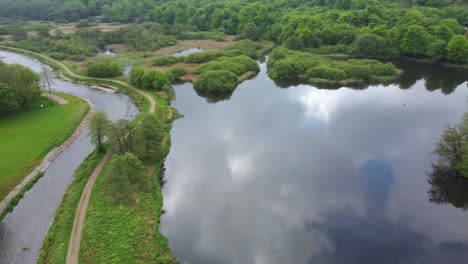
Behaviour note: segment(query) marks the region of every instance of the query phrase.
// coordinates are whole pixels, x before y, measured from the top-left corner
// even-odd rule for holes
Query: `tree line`
[[[84,18],[94,20],[97,15],[102,22],[109,21],[148,23],[138,27],[128,27],[106,34],[106,43],[122,43],[139,50],[157,49],[175,43],[176,36],[197,37],[201,36],[185,33],[193,31],[217,31],[226,34],[236,34],[242,38],[270,40],[294,50],[310,51],[317,53],[345,53],[364,58],[393,58],[405,55],[429,57],[435,61],[444,60],[468,62],[468,39],[464,34],[468,21],[467,0],[340,0],[250,1],[243,0],[231,1],[223,0],[215,2],[204,0],[195,1],[179,0],[164,1],[154,0],[122,0],[118,1],[100,0],[45,0],[32,2],[23,0],[5,0],[0,5],[0,15],[8,17],[63,21],[77,21]],[[23,31],[17,31],[15,39],[19,40],[26,37]],[[87,46],[84,42],[77,46]]]
[[[13,65],[6,64],[0,61],[0,115],[4,115],[15,112],[29,109],[38,106],[40,95],[40,78],[38,74],[29,69],[17,64],[11,64]]]
[[[110,162],[110,166],[109,170],[112,176],[109,180],[108,185],[110,185],[112,192],[112,198],[117,202],[130,202],[130,194],[133,189],[140,188],[149,187],[149,177],[145,177],[144,173],[145,163],[153,163],[161,158],[163,154],[162,140],[164,131],[163,126],[157,118],[151,114],[145,114],[139,123],[129,121],[125,119],[121,119],[111,122],[104,111],[97,111],[91,118],[89,124],[89,131],[88,135],[99,151],[105,151],[105,140],[109,141],[107,146],[117,146],[116,153]]]

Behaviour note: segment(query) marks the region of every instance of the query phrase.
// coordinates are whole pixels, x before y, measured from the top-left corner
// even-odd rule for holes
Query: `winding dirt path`
[[[146,98],[150,103],[150,113],[154,113],[155,112],[156,102],[152,96],[141,90],[127,83],[121,81],[105,79],[101,78],[96,78],[78,75],[71,71],[66,65],[61,62],[44,55],[26,50],[17,48],[2,46],[0,46],[0,48],[4,47],[7,50],[15,50],[24,53],[35,55],[53,62],[57,64],[62,68],[70,75],[76,78],[82,79],[93,80],[103,81],[116,83],[127,87],[137,92]]]
[[[81,195],[80,200],[75,215],[72,232],[70,238],[67,254],[66,263],[69,264],[79,264],[79,254],[81,238],[85,220],[87,209],[93,186],[105,165],[113,153],[113,147],[102,159],[91,175]],[[82,79],[108,81],[113,82],[127,87],[137,92],[146,98],[150,103],[150,113],[154,114],[156,107],[156,102],[152,96],[137,88],[124,82],[120,81],[89,77],[78,75],[72,72],[66,65],[59,61],[53,59],[41,54],[21,49],[9,47],[4,47],[8,50],[16,50],[23,53],[30,54],[44,58],[57,64],[70,75],[76,78]]]

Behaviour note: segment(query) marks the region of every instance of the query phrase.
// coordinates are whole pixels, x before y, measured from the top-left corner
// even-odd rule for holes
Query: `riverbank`
[[[68,248],[68,244],[72,230],[73,222],[75,218],[75,212],[86,182],[97,163],[95,163],[103,157],[93,153],[82,165],[77,171],[77,177],[73,183],[69,185],[66,195],[62,199],[59,208],[56,212],[54,220],[44,241],[38,263],[50,263],[65,262]],[[166,156],[169,151],[170,141],[169,136],[170,122],[173,118],[178,116],[176,111],[170,107],[169,97],[167,96],[152,94],[149,95],[142,91],[139,92],[146,94],[147,102],[136,100],[141,111],[148,111],[155,114],[161,122],[165,124],[165,134],[161,144],[164,144],[164,154],[158,162],[146,166],[148,170],[154,172],[151,175],[155,182],[155,190],[142,196],[140,201],[146,202],[144,208],[140,208],[139,215],[147,214],[152,220],[155,217],[159,218],[162,213],[160,209],[162,206],[162,195],[158,180],[159,178],[159,169],[162,165]],[[142,233],[158,234],[159,239],[151,240],[155,243],[159,243],[164,236],[158,232],[159,221],[155,222],[142,221],[141,217],[136,217],[134,221],[135,226],[146,226],[147,228],[141,229]],[[159,250],[157,255],[161,254],[161,257],[174,259],[167,244],[163,249],[154,244]],[[115,84],[115,82],[121,83],[121,86],[129,87],[130,85],[120,81],[102,80],[102,82]],[[132,240],[137,241],[138,237],[127,237]],[[48,62],[48,58],[41,56],[44,62]],[[69,78],[73,78],[73,75],[68,72]],[[116,208],[109,207],[107,209],[111,210]],[[152,101],[152,104],[148,105],[148,101]],[[104,254],[111,254],[104,250]],[[107,245],[109,241],[104,241]],[[152,248],[154,246],[147,244]]]
[[[6,117],[0,120],[0,137],[8,139],[0,148],[2,152],[11,154],[9,159],[0,161],[0,169],[2,177],[0,188],[0,197],[3,201],[0,204],[0,215],[3,216],[6,212],[6,208],[12,209],[8,205],[13,198],[20,193],[24,186],[38,174],[45,171],[53,160],[76,139],[86,126],[87,120],[91,108],[90,103],[76,96],[65,94],[59,95],[70,103],[61,105],[57,104],[51,106]],[[17,148],[24,145],[29,147],[27,150],[23,148]]]

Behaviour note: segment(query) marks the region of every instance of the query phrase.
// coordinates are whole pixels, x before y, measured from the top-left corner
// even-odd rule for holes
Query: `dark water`
[[[185,50],[171,54],[170,56],[177,56],[175,57],[182,56],[187,56],[191,54],[203,51],[203,49],[199,48],[192,48]]]
[[[75,170],[90,153],[94,148],[86,135],[86,130],[70,147],[60,154],[47,170],[42,178],[27,192],[12,212],[8,214],[0,224],[0,263],[13,263],[24,264],[35,263],[40,251],[41,245],[61,198],[67,187],[73,179]],[[93,101],[97,109],[104,110],[110,119],[115,120],[120,118],[133,119],[138,112],[136,107],[124,94],[111,94],[82,85],[74,84],[59,80],[53,80],[53,91],[63,92],[78,95]],[[30,68],[37,72],[42,70],[41,64],[27,57],[7,52],[0,51],[0,57],[6,57],[5,62],[10,63],[17,63]],[[2,152],[2,158],[6,158]]]
[[[468,189],[452,191],[454,183],[447,183],[442,176],[429,185],[427,175],[437,158],[431,153],[446,124],[460,121],[467,108],[467,74],[452,69],[432,67],[410,62],[400,62],[399,67],[407,70],[400,84],[370,86],[363,89],[319,89],[309,85],[298,85],[287,89],[279,88],[265,73],[265,64],[258,76],[242,84],[230,95],[199,97],[189,84],[176,86],[177,99],[173,104],[185,117],[175,121],[172,131],[172,147],[166,163],[166,183],[164,187],[164,207],[167,212],[162,219],[162,231],[169,239],[171,248],[180,260],[195,264],[221,264],[384,263],[468,263],[468,212],[463,209],[468,207]],[[431,196],[428,191],[435,188]]]

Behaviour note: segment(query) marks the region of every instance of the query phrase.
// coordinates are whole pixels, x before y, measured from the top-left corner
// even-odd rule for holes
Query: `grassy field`
[[[55,104],[44,98],[45,107],[0,118],[0,138],[2,138],[2,144],[0,144],[0,152],[9,157],[0,159],[0,201],[41,162],[43,157],[53,148],[58,146],[66,140],[74,131],[81,121],[84,116],[89,110],[89,105],[83,100],[77,97],[65,94],[56,94],[69,101],[69,104],[61,105]]]

